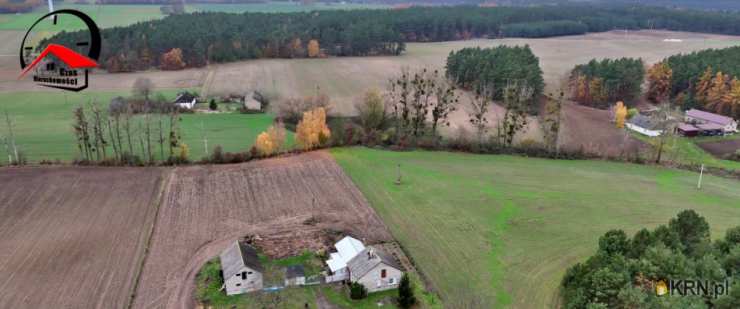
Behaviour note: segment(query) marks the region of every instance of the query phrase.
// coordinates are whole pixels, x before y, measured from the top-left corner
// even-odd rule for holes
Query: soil
[[[698,146],[718,158],[724,158],[726,155],[734,153],[740,148],[740,138],[736,139],[712,142],[698,143]]]
[[[126,308],[130,301],[155,216],[164,176],[163,170],[155,168],[125,168],[29,167],[29,168],[0,168],[0,263],[0,308]]]

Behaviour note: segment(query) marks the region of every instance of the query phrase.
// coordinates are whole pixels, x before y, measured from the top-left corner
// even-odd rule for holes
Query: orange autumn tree
[[[622,101],[618,101],[620,102],[617,102],[614,108],[615,119],[616,127],[619,128],[624,128],[624,126],[625,120],[628,114],[628,112],[627,108]]]
[[[282,150],[285,140],[285,136],[286,136],[284,127],[281,122],[271,126],[270,126],[267,131],[260,133],[257,137],[255,143],[255,147],[259,155],[264,156],[269,156],[279,152]]]
[[[706,96],[706,101],[703,103],[706,105],[713,105],[718,103],[729,91],[728,80],[729,82],[729,76],[725,75],[720,71],[718,71],[712,81],[711,87],[709,89]]]
[[[162,70],[179,70],[185,68],[186,64],[183,59],[183,54],[181,48],[174,48],[167,52],[162,55],[161,66]]]
[[[695,87],[696,93],[695,97],[697,101],[703,104],[706,102],[707,96],[709,90],[712,86],[713,76],[713,71],[711,67],[708,67],[699,79]]]
[[[666,100],[670,94],[673,71],[666,62],[660,62],[653,65],[647,72],[648,85],[647,98],[653,102],[662,102]]]
[[[307,47],[308,51],[308,57],[314,58],[320,56],[320,46],[318,40],[314,39],[310,40]]]
[[[304,150],[308,150],[319,146],[325,143],[331,135],[331,133],[326,123],[326,113],[324,107],[320,107],[303,113],[303,119],[297,124],[295,137],[297,146]]]
[[[717,113],[725,115],[729,115],[735,117],[740,117],[740,82],[737,78],[733,78],[729,86],[729,91],[723,96],[721,100],[714,102],[710,102],[706,106],[706,108]]]

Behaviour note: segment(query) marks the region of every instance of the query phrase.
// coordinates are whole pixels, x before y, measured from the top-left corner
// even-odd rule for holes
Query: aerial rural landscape
[[[727,0],[658,0],[647,3],[624,0],[419,0],[309,1],[257,0],[0,0],[0,236],[0,308],[723,308],[740,308],[740,3]]]

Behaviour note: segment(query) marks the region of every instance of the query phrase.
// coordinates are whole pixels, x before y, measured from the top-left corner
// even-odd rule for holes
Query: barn
[[[221,253],[220,258],[224,281],[224,285],[227,295],[234,295],[261,290],[263,286],[262,266],[258,258],[257,251],[251,246],[245,242],[235,241]]]

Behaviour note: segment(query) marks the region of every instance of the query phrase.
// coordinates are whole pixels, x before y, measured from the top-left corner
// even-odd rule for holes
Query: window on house
[[[244,270],[241,274],[242,278],[242,280],[246,280],[247,276],[247,272],[245,271]]]
[[[387,277],[386,269],[382,269],[381,272],[381,278],[386,278],[386,275]]]
[[[235,286],[239,287],[242,285],[240,283],[236,283]]]
[[[395,278],[390,278],[389,280],[389,284],[395,284]]]
[[[248,273],[249,275],[253,274],[253,272],[249,271]]]

